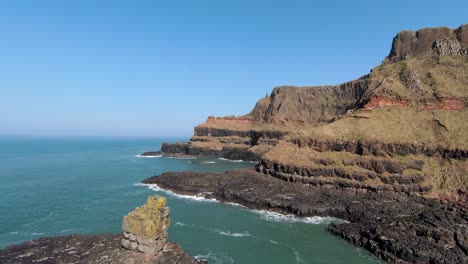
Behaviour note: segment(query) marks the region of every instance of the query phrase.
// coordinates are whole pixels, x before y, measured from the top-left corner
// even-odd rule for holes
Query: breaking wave
[[[198,255],[194,256],[196,259],[201,260],[206,260],[211,264],[232,264],[234,263],[234,259],[226,254],[222,252],[216,252],[210,251],[206,254],[202,255]]]
[[[259,214],[262,219],[269,221],[285,223],[295,223],[318,224],[325,224],[341,222],[347,222],[339,218],[328,217],[313,216],[307,217],[299,217],[295,215],[291,214],[287,214],[287,215],[275,212],[264,210],[257,210],[253,209],[249,211]]]
[[[301,217],[291,214],[283,214],[266,210],[250,209],[242,205],[235,203],[230,202],[228,203],[223,203],[232,206],[240,207],[259,215],[261,219],[268,221],[278,222],[283,223],[295,223],[318,224],[345,223],[348,221],[332,217],[323,217],[317,216]],[[179,198],[184,199],[201,202],[220,202],[213,198],[205,198],[205,195],[212,194],[207,192],[196,194],[198,195],[186,195],[178,194],[166,189],[161,188],[156,184],[146,184],[138,183],[135,185],[141,186],[145,186],[152,190],[165,193],[171,196]]]
[[[162,154],[158,155],[144,155],[144,156],[140,154],[139,154],[134,157],[143,158],[160,158],[164,156]]]
[[[241,163],[245,161],[241,160],[233,160],[222,158],[217,158],[220,160],[231,162],[237,163]]]
[[[218,234],[226,236],[237,237],[248,237],[252,236],[249,234],[251,233],[245,232],[240,233],[227,231],[228,232],[222,231],[218,231]]]
[[[190,161],[187,163],[198,164],[214,164],[217,162],[215,161],[208,161],[200,162],[194,161]]]
[[[154,191],[161,192],[163,192],[171,196],[179,198],[184,199],[195,201],[212,202],[220,202],[213,198],[209,199],[210,198],[205,198],[205,195],[210,194],[212,193],[207,193],[207,192],[196,194],[198,195],[184,195],[175,193],[169,190],[168,190],[161,188],[156,184],[146,184],[138,183],[134,185],[141,186],[145,186]]]

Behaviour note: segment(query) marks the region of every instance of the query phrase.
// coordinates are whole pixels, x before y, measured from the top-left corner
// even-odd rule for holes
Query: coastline
[[[122,238],[122,234],[111,234],[85,235],[73,234],[71,235],[56,237],[45,237],[37,239],[17,245],[12,245],[0,250],[0,263],[7,263],[94,263],[98,264],[103,263],[140,264],[156,264],[154,263],[167,264],[171,263],[178,264],[182,263],[189,264],[206,263],[188,255],[176,244],[169,242],[160,254],[151,256],[128,250],[121,247],[120,242]]]
[[[318,216],[300,216],[280,210],[273,210],[267,207],[259,208],[253,208],[224,199],[220,199],[213,197],[212,193],[194,193],[190,192],[182,193],[174,189],[169,189],[162,188],[156,184],[148,184],[138,183],[134,185],[146,187],[157,192],[162,192],[168,195],[176,197],[180,199],[185,199],[193,201],[211,203],[220,203],[231,206],[243,208],[253,213],[260,215],[262,219],[269,221],[282,222],[300,222],[310,224],[319,224],[342,223],[346,223],[347,221],[336,217]]]
[[[382,260],[395,263],[410,262],[465,263],[467,260],[464,236],[466,229],[463,225],[467,212],[465,207],[450,203],[443,203],[413,195],[389,193],[365,192],[339,187],[312,187],[284,181],[258,173],[253,170],[235,170],[221,173],[169,172],[143,180],[142,184],[156,184],[161,189],[168,190],[178,195],[201,197],[205,199],[215,199],[220,202],[239,204],[253,210],[264,210],[286,215],[290,214],[300,217],[332,217],[348,221],[341,223],[329,223],[327,230],[357,246],[367,250]]]

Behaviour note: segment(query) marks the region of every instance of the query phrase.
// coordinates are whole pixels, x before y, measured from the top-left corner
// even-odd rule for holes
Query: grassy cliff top
[[[327,125],[307,130],[297,134],[291,137],[311,138],[316,139],[359,142],[360,141],[422,145],[441,146],[452,149],[468,149],[468,112],[466,109],[460,110],[420,110],[408,108],[381,108],[370,111],[360,110],[341,119]]]
[[[429,56],[421,58],[413,58],[393,63],[385,63],[373,69],[369,77],[369,86],[364,96],[368,97],[374,94],[400,98],[409,100],[418,101],[425,99],[430,99],[446,97],[453,98],[460,98],[466,100],[468,97],[468,56]]]

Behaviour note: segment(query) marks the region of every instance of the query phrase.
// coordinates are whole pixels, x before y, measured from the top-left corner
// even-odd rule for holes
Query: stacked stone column
[[[166,205],[166,200],[164,197],[156,196],[149,196],[145,205],[138,207],[123,218],[123,237],[121,241],[121,246],[127,249],[145,253],[149,255],[155,255],[163,249],[167,242],[168,232],[167,232],[170,222],[169,216],[170,210]]]

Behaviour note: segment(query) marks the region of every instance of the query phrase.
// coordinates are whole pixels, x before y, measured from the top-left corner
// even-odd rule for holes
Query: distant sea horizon
[[[144,203],[149,195],[161,195],[168,198],[168,204],[171,208],[171,226],[169,232],[169,240],[178,244],[191,255],[208,260],[210,264],[215,263],[380,263],[377,259],[368,253],[329,233],[325,229],[329,221],[340,221],[321,217],[300,218],[263,211],[250,210],[240,206],[225,204],[197,197],[181,196],[160,189],[156,186],[146,186],[139,183],[146,178],[169,171],[191,170],[201,172],[220,172],[232,169],[254,167],[253,163],[232,161],[216,158],[192,158],[180,159],[163,157],[157,158],[142,158],[137,156],[146,151],[159,150],[162,143],[188,140],[183,137],[150,138],[134,137],[46,136],[14,136],[2,135],[0,139],[0,221],[0,248],[42,237],[82,234],[120,233],[122,217],[130,211]]]

